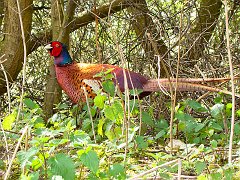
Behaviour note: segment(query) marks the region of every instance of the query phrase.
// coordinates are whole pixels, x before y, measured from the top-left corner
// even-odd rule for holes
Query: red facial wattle
[[[55,57],[59,56],[62,51],[62,45],[58,42],[52,42],[51,47],[52,45],[52,49],[48,52],[50,52],[50,55]]]

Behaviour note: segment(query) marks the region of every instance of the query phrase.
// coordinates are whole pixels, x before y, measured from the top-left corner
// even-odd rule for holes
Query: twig
[[[160,168],[162,168],[170,165],[171,164],[177,163],[179,160],[177,159],[178,160],[174,160],[163,164],[153,168],[149,170],[139,174],[129,179],[130,180],[137,180],[137,179],[153,172],[159,169]]]
[[[226,33],[226,38],[227,46],[228,56],[230,72],[231,79],[232,95],[232,109],[231,126],[230,135],[229,144],[228,161],[229,166],[232,162],[232,153],[233,137],[234,133],[235,115],[235,92],[234,81],[233,68],[231,52],[230,47],[229,29],[229,25],[228,22],[229,18],[228,17],[228,13],[227,0],[224,0],[225,11],[225,15]]]
[[[182,164],[181,159],[178,159],[178,180],[181,180],[181,174]]]
[[[18,150],[22,140],[24,136],[28,129],[28,125],[27,127],[26,125],[22,132],[22,134],[18,141],[17,145],[15,149],[11,160],[8,166],[8,168],[5,175],[4,180],[7,180],[8,176],[9,176],[12,165]]]
[[[5,77],[7,89],[8,100],[9,114],[11,113],[11,103],[10,88],[8,78],[5,70],[3,64],[1,64],[1,67]]]
[[[24,54],[23,71],[22,80],[22,89],[20,97],[20,102],[17,116],[16,121],[17,123],[18,121],[20,116],[20,112],[22,108],[23,103],[24,89],[26,73],[26,65],[27,55],[27,51],[25,37],[24,31],[23,22],[21,14],[21,10],[19,0],[16,0],[17,4],[18,13],[19,17],[21,31],[22,37],[22,39]]]
[[[94,142],[96,143],[96,137],[95,133],[93,120],[91,112],[91,110],[88,99],[87,93],[85,87],[83,87],[84,92],[86,100],[87,105],[90,118],[92,126],[92,130],[94,138]]]
[[[178,83],[179,70],[180,62],[180,55],[181,47],[180,49],[181,43],[182,35],[181,31],[182,33],[182,22],[183,14],[183,10],[181,10],[180,22],[179,29],[180,29],[179,32],[178,49],[178,58],[177,65],[176,80],[175,85],[176,83],[174,90],[174,96],[172,92],[171,94],[171,111],[170,128],[170,143],[171,151],[172,153],[173,145],[173,124],[175,112],[176,102],[177,93]]]

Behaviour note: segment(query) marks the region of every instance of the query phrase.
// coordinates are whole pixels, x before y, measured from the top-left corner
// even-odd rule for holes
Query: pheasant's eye
[[[56,43],[55,47],[59,47],[61,45],[57,44]]]

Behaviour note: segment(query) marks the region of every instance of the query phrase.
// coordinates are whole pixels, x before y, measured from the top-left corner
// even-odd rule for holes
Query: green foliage
[[[78,153],[80,157],[80,161],[87,167],[95,174],[96,174],[99,168],[99,161],[98,156],[96,152],[92,150],[80,150]]]
[[[63,177],[64,179],[68,179],[70,180],[74,179],[75,175],[75,166],[73,160],[71,158],[64,154],[60,153],[61,154],[56,154],[55,156],[50,158],[48,161],[48,163],[50,167],[49,172],[50,170],[50,175],[53,176],[59,175]]]
[[[96,144],[93,137],[92,124],[86,105],[80,113],[77,106],[71,108],[66,104],[58,104],[56,107],[57,112],[49,119],[49,123],[53,126],[48,127],[44,124],[42,116],[42,109],[33,101],[29,99],[24,100],[24,107],[20,114],[21,121],[27,123],[32,136],[28,141],[28,148],[20,150],[17,154],[17,162],[15,162],[20,168],[21,179],[103,179],[126,179],[130,177],[129,174],[137,174],[153,167],[167,162],[179,156],[186,156],[190,157],[182,162],[183,171],[189,172],[198,176],[198,179],[208,179],[223,178],[230,179],[234,177],[234,169],[225,166],[221,171],[210,165],[218,163],[223,166],[224,156],[215,153],[219,146],[226,145],[228,136],[223,133],[224,129],[223,119],[226,118],[228,127],[232,107],[230,103],[226,103],[218,102],[210,107],[206,107],[200,103],[193,100],[187,100],[180,103],[176,109],[173,133],[180,136],[178,143],[174,141],[177,156],[171,155],[167,152],[156,152],[151,150],[163,146],[167,146],[166,140],[169,138],[169,121],[163,118],[156,119],[152,108],[138,110],[141,103],[134,99],[130,100],[127,104],[123,102],[122,97],[116,96],[112,97],[109,92],[98,92],[90,108],[95,130]],[[17,111],[13,113],[5,117],[3,121],[3,128],[12,130],[22,125],[15,122]],[[166,179],[172,179],[172,173],[177,173],[177,167],[170,166],[158,169],[158,175]],[[240,125],[236,123],[234,142],[238,142]],[[0,168],[5,169],[5,161],[0,162]],[[138,163],[147,159],[150,165]],[[128,134],[126,137],[126,122],[128,122]],[[126,157],[124,153],[126,145],[128,149]],[[20,135],[14,135],[12,138],[18,139]],[[75,127],[81,123],[81,130]],[[124,157],[128,163],[124,163]],[[142,123],[140,127],[140,117]]]

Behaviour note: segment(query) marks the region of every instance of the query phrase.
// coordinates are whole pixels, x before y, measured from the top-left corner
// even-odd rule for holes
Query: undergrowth
[[[156,119],[150,109],[142,109],[142,100],[138,100],[136,96],[124,103],[125,97],[117,92],[109,76],[104,80],[103,87],[104,93],[99,91],[94,101],[89,101],[89,107],[85,104],[70,107],[66,104],[58,104],[56,108],[57,112],[49,119],[47,125],[44,121],[41,107],[34,101],[28,98],[24,98],[24,106],[20,113],[20,120],[16,121],[18,113],[17,108],[3,118],[0,135],[2,139],[0,146],[1,151],[0,172],[6,172],[15,148],[22,134],[23,127],[28,127],[11,167],[10,179],[64,179],[68,180],[75,179],[129,179],[143,173],[140,177],[160,177],[164,179],[172,179],[177,176],[179,168],[183,178],[195,177],[200,180],[211,179],[240,179],[239,154],[240,125],[238,119],[235,125],[233,162],[231,166],[227,165],[227,157],[231,109],[231,103],[224,103],[222,94],[216,97],[212,106],[204,105],[194,100],[188,99],[176,105],[173,131],[174,135],[172,152],[170,148],[169,139],[169,117]],[[163,166],[149,174],[145,171],[161,165]],[[164,164],[173,160],[180,160],[168,165]],[[240,110],[236,112],[239,119]],[[130,92],[133,97],[137,93]]]

